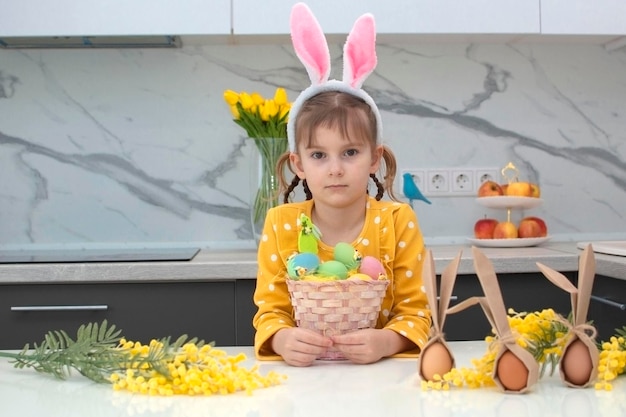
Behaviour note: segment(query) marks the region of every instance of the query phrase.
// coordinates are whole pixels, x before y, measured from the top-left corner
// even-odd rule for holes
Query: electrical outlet
[[[489,180],[497,183],[501,182],[499,180],[500,176],[498,174],[498,168],[475,168],[474,171],[475,175],[475,179],[476,189],[478,189],[482,183]]]
[[[475,193],[475,189],[474,185],[475,177],[474,170],[465,168],[463,169],[453,169],[451,172],[451,193],[455,195],[459,195],[463,194],[470,195]]]
[[[445,195],[449,193],[450,187],[450,170],[434,169],[436,170],[428,170],[426,173],[426,191],[431,195]]]
[[[424,196],[431,197],[466,197],[475,196],[478,189],[482,183],[487,180],[491,180],[499,182],[498,169],[494,168],[452,167],[439,167],[441,168],[421,169],[403,169],[400,178],[400,188],[404,195],[404,174],[408,173],[412,176],[413,180]]]
[[[424,170],[414,169],[404,169],[400,178],[400,189],[403,195],[408,198],[404,192],[404,181],[405,183],[404,174],[409,173],[411,176],[413,181],[423,194],[425,190],[425,181],[426,175]]]

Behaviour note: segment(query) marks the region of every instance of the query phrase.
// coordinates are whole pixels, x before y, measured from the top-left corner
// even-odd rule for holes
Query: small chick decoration
[[[335,245],[333,253],[333,259],[323,262],[318,258],[318,242],[321,237],[320,231],[305,214],[301,214],[300,219],[301,227],[298,239],[298,252],[290,257],[287,262],[287,272],[290,279],[295,280],[308,280],[327,281],[352,279],[367,280],[386,280],[387,278],[384,267],[379,260],[371,256],[364,257],[350,244],[342,242]]]

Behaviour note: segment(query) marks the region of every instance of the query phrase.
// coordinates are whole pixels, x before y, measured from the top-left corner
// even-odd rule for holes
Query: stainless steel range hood
[[[36,48],[46,49],[49,48],[177,48],[183,46],[179,36],[157,35],[150,35],[148,36],[61,36],[39,37],[8,37],[0,38],[0,48],[11,49]]]

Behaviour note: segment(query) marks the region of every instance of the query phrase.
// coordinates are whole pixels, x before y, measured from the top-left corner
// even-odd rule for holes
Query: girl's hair
[[[313,144],[317,129],[321,127],[333,129],[338,129],[342,136],[351,140],[359,140],[368,142],[373,150],[376,146],[377,130],[376,118],[369,105],[360,98],[348,93],[336,91],[326,91],[312,97],[303,104],[295,121],[296,150],[301,142],[306,141],[308,147]],[[379,181],[375,174],[369,174],[378,189],[376,200],[381,200],[386,190],[391,200],[398,201],[393,191],[393,184],[396,173],[396,160],[394,155],[388,147],[384,145],[380,171],[383,177],[383,182]],[[279,193],[283,193],[284,203],[288,203],[294,190],[300,182],[300,178],[295,173],[289,159],[290,152],[288,151],[280,157],[276,168],[279,177],[280,189]],[[294,176],[289,184],[285,178],[284,173],[285,165]],[[305,179],[303,185],[306,198],[308,201],[312,196]]]

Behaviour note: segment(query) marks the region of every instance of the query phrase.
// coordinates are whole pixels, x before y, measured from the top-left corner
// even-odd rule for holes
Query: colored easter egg
[[[376,280],[381,277],[386,277],[386,273],[384,268],[381,262],[377,259],[371,256],[365,256],[362,260],[359,268],[359,272],[367,275]]]
[[[300,253],[293,256],[288,260],[287,265],[287,271],[290,278],[296,280],[302,278],[303,276],[313,274],[317,269],[320,264],[319,258],[316,254],[310,253]]]
[[[334,259],[342,263],[350,270],[358,268],[360,260],[360,254],[349,243],[341,242],[336,244],[334,248]]]
[[[333,277],[337,279],[342,280],[346,279],[348,274],[348,268],[342,263],[338,261],[334,260],[330,260],[320,264],[317,270],[317,275],[322,277],[329,278]]]
[[[361,273],[356,273],[349,276],[348,280],[356,280],[371,281],[372,279],[369,275]]]

